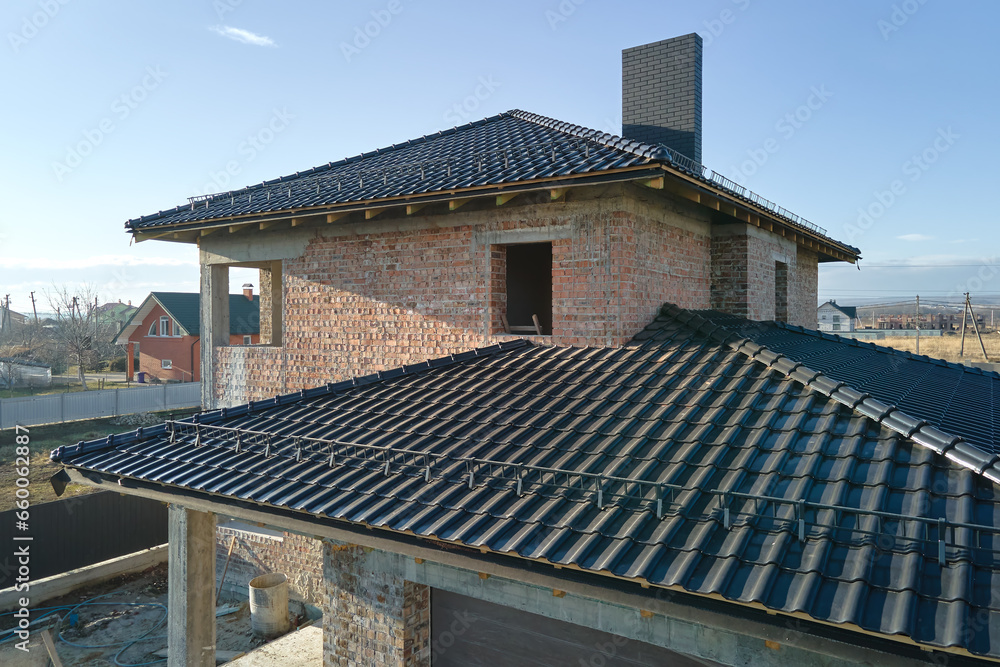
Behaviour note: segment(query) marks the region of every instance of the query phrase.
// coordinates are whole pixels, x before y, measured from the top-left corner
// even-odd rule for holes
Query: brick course
[[[623,137],[651,144],[665,144],[697,162],[701,162],[702,140],[702,76],[703,42],[698,34],[689,34],[684,36],[623,50]]]
[[[785,264],[789,323],[814,328],[816,324],[816,297],[818,286],[818,256],[813,252],[798,248],[791,242],[775,234],[740,224],[713,227],[711,246],[711,308],[759,321],[775,319],[777,307],[775,290],[777,262]]]
[[[284,345],[280,347],[218,348],[213,352],[217,371],[213,393],[218,405],[231,405],[465,351],[504,339],[499,316],[504,307],[504,255],[501,241],[517,242],[519,232],[560,230],[553,239],[553,335],[534,338],[542,343],[579,346],[622,345],[651,320],[664,301],[696,309],[710,306],[709,274],[711,242],[708,225],[691,206],[644,200],[629,188],[617,188],[603,198],[559,206],[512,208],[492,216],[466,214],[468,224],[347,236],[315,236],[302,256],[284,262]]]
[[[323,552],[324,571],[327,588],[322,596],[324,665],[341,665],[355,667],[430,667],[430,593],[428,587],[404,580],[398,573],[378,571],[368,566],[362,547],[324,542]]]
[[[223,571],[231,538],[236,539],[224,582],[222,597],[233,597],[244,599],[249,596],[249,583],[254,577],[273,572],[284,573],[288,578],[290,596],[313,604],[317,603],[324,588],[323,575],[322,544],[319,540],[290,533],[284,533],[278,536],[236,529],[220,525],[217,529],[216,547],[217,587]]]

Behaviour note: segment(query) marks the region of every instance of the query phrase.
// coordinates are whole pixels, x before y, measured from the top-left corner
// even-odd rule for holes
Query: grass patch
[[[101,438],[113,434],[134,431],[135,427],[122,425],[113,417],[30,427],[28,435],[30,440],[30,468],[28,477],[32,504],[58,500],[48,480],[61,469],[62,465],[49,460],[50,451],[60,446]],[[15,462],[15,429],[6,429],[0,433],[0,512],[13,508],[15,483],[18,477]],[[63,496],[81,495],[95,491],[94,487],[70,484]],[[195,410],[154,413],[158,419],[168,419],[171,413],[176,417],[192,414]]]

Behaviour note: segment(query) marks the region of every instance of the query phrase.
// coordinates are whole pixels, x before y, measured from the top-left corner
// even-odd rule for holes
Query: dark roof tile
[[[649,328],[623,349],[538,347],[523,343],[492,348],[175,422],[172,445],[169,429],[155,428],[55,451],[53,457],[77,468],[314,513],[318,521],[337,519],[642,581],[839,623],[887,635],[902,634],[928,647],[953,647],[1000,658],[1000,643],[960,632],[975,613],[1000,629],[1000,611],[976,584],[990,587],[997,576],[1000,465],[989,451],[946,430],[953,421],[972,433],[994,417],[947,395],[972,375],[911,357],[887,362],[884,352],[785,328],[708,313],[693,315],[668,306]],[[920,393],[919,384],[903,396],[891,376],[902,367],[902,383],[937,368],[948,408],[910,401],[906,410],[894,402]],[[944,537],[945,567],[938,565],[940,538]],[[861,368],[858,353],[874,363]],[[235,428],[243,433],[236,452]]]

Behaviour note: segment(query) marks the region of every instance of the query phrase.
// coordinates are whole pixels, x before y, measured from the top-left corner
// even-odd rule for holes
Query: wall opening
[[[788,322],[789,318],[788,297],[788,267],[787,263],[776,261],[775,266],[774,300],[775,306],[775,321]]]
[[[506,302],[505,313],[507,329],[510,333],[520,334],[551,335],[552,331],[552,245],[550,241],[545,243],[516,244],[506,246],[505,277],[505,290]]]

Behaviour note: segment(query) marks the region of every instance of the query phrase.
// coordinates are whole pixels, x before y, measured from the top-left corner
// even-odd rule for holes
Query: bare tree
[[[53,288],[53,292],[46,294],[50,307],[56,313],[58,322],[55,332],[56,344],[65,351],[73,363],[78,364],[78,376],[84,390],[88,389],[85,375],[87,367],[91,365],[98,347],[100,334],[98,318],[96,289],[88,285],[80,288],[72,293],[65,286]]]

